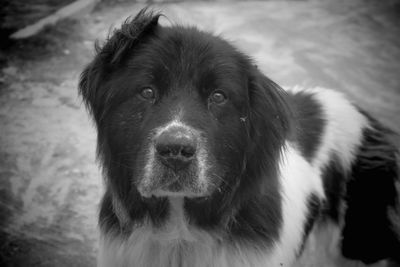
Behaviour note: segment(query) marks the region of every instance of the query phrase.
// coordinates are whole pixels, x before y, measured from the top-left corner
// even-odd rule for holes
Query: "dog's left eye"
[[[149,87],[146,87],[142,89],[140,93],[141,97],[147,100],[151,100],[155,98],[155,93],[153,89]]]
[[[215,91],[211,94],[210,99],[211,101],[217,104],[221,104],[225,102],[227,99],[226,95],[225,94],[225,93],[220,90],[217,90]]]

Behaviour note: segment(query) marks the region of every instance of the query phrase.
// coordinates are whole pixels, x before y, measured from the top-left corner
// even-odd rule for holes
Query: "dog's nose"
[[[160,134],[156,140],[155,147],[156,145],[156,150],[161,162],[166,166],[172,168],[175,172],[183,169],[189,165],[195,156],[197,143],[195,136],[191,132],[184,128],[174,128],[166,131]]]

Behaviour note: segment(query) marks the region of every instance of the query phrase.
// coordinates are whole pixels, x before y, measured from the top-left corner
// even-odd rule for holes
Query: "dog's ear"
[[[347,207],[345,215],[344,226],[342,234],[342,251],[344,256],[350,258],[360,260],[367,264],[388,258],[400,264],[400,215],[398,155],[398,151],[391,139],[393,136],[391,132],[380,125],[377,121],[365,114],[369,118],[370,126],[364,130],[362,143],[356,155],[356,158],[352,168],[352,174],[347,185],[346,200]]]
[[[135,46],[144,41],[144,39],[153,33],[157,27],[160,14],[156,14],[146,9],[142,9],[135,18],[126,20],[119,29],[115,30],[107,39],[103,46],[96,44],[96,55],[92,62],[85,68],[81,75],[79,85],[79,93],[83,98],[88,109],[91,113],[97,123],[101,117],[103,109],[104,102],[107,97],[107,88],[100,89],[104,86],[105,81],[109,78],[115,68],[124,62],[128,53],[132,53]]]
[[[253,67],[249,76],[248,89],[249,100],[248,125],[249,136],[251,144],[247,158],[248,169],[260,171],[262,173],[254,173],[250,176],[266,175],[270,172],[276,171],[277,162],[283,145],[290,131],[291,112],[289,108],[286,92],[279,86],[260,72],[256,67]],[[270,173],[273,177],[275,173]]]

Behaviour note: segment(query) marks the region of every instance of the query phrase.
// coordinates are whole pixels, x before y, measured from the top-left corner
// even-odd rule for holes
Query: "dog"
[[[370,264],[383,260],[400,264],[400,237],[395,219],[399,212],[398,191],[398,151],[390,138],[393,133],[338,92],[323,88],[282,88],[261,73],[252,60],[223,39],[192,27],[174,26],[161,26],[158,22],[160,14],[144,9],[113,32],[81,74],[79,91],[97,127],[98,137],[98,157],[104,173],[106,190],[100,206],[99,223],[101,233],[98,266],[195,266],[292,266],[300,261],[310,246],[323,247],[317,236],[323,232],[342,257]]]

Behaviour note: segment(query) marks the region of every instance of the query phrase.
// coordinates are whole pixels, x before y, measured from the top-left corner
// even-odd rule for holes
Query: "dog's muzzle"
[[[175,127],[161,133],[155,140],[156,156],[161,163],[165,166],[171,169],[175,172],[183,171],[189,167],[193,162],[196,157],[197,144],[197,140],[196,136],[187,129],[182,127]]]
[[[143,178],[138,185],[139,192],[144,196],[174,196],[197,197],[207,195],[209,187],[208,174],[209,167],[208,160],[208,153],[206,147],[206,142],[199,131],[191,127],[180,122],[173,122],[161,128],[157,129],[150,144],[147,156],[147,162],[145,166]]]

